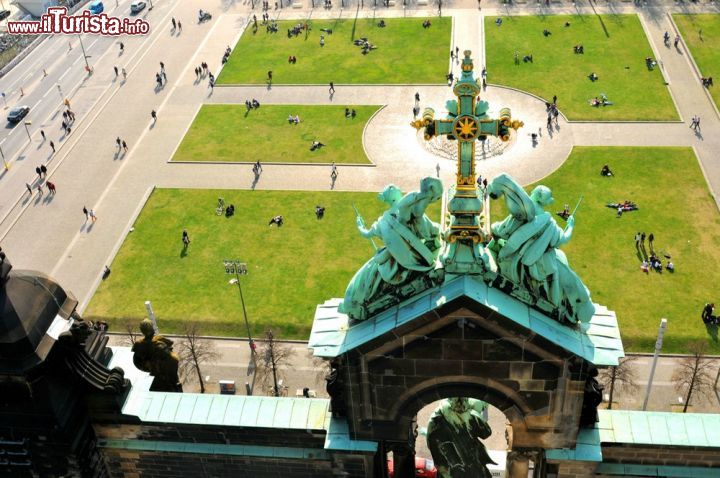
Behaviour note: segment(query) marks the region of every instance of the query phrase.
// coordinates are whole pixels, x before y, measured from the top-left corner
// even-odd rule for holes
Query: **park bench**
[[[429,1],[427,0],[417,0],[417,5],[420,6],[427,6],[429,3]]]
[[[302,9],[303,7],[303,3],[300,1],[294,1],[292,4],[292,8],[297,9]]]

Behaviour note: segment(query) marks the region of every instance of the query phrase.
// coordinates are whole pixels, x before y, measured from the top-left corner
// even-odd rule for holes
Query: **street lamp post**
[[[231,279],[230,283],[237,284],[242,304],[243,314],[248,336],[249,344],[251,352],[251,356],[254,360],[255,352],[255,346],[251,334],[245,306],[244,298],[241,286],[240,275],[247,275],[247,264],[239,261],[239,259],[234,260],[223,260],[224,263],[226,274],[235,275],[235,279]]]
[[[646,410],[652,385],[656,368],[658,356],[662,346],[663,338],[665,331],[667,327],[667,319],[663,318],[661,321],[655,346],[655,350],[649,378],[646,392],[642,409],[644,411]]]
[[[86,54],[80,33],[79,35],[78,33],[78,38],[79,38],[84,60],[86,64],[86,69],[88,73],[92,71],[87,59],[90,57]]]
[[[24,121],[24,126],[28,137],[31,142],[32,140],[32,138],[28,128],[28,126],[32,125],[32,121],[30,120],[26,120],[28,121]]]

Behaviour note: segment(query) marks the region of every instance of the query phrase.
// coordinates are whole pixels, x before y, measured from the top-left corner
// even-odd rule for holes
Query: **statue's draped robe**
[[[391,285],[398,285],[406,282],[410,273],[429,271],[435,267],[435,262],[439,249],[439,243],[436,239],[438,227],[424,215],[411,220],[409,227],[399,222],[396,208],[391,208],[371,226],[370,231],[384,242],[384,246],[379,248],[374,255],[353,277],[347,289],[341,311],[356,319],[363,319],[362,307],[378,296],[384,283]]]
[[[427,434],[427,442],[434,462],[437,468],[444,467],[448,471],[443,475],[437,475],[443,478],[490,478],[491,474],[485,465],[490,463],[495,464],[489,456],[483,444],[478,440],[488,438],[491,434],[491,429],[476,410],[469,410],[454,419],[448,415],[454,413],[448,405],[441,405],[434,413],[428,425]]]

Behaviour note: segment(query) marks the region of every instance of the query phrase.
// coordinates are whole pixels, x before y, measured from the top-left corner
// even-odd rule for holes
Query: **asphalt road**
[[[92,35],[50,35],[24,59],[0,80],[0,92],[5,94],[0,124],[6,123],[0,130],[0,148],[9,166],[8,170],[0,166],[0,239],[4,236],[23,209],[22,197],[27,195],[25,184],[38,179],[34,168],[43,163],[50,169],[54,166],[61,147],[73,136],[64,133],[61,125],[64,99],[68,99],[77,119],[70,129],[76,130],[96,104],[112,89],[123,83],[122,75],[116,77],[112,66],[130,71],[161,31],[156,27],[172,6],[173,2],[156,2],[152,11],[146,9],[137,16],[130,16],[130,0],[124,0],[116,7],[112,1],[105,2],[108,16],[143,18],[151,24],[149,35],[115,37]],[[14,125],[3,118],[14,106],[30,106],[30,112],[23,121]],[[83,46],[89,64],[93,69],[92,76],[86,71],[83,56]],[[75,95],[82,89],[82,102],[74,102]],[[57,153],[53,155],[49,144],[50,140],[54,142]],[[45,131],[47,140],[43,141],[39,130]],[[124,42],[124,52],[120,52],[120,41]],[[26,129],[24,121],[33,122]]]

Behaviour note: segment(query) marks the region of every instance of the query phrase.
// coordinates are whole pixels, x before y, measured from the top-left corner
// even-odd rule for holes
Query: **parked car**
[[[433,460],[420,457],[415,457],[415,478],[437,478],[437,469],[435,468]],[[394,474],[393,461],[388,459],[388,474],[389,478],[394,478]]]
[[[103,12],[104,10],[104,6],[102,2],[103,1],[97,0],[90,3],[88,10],[89,10],[91,14],[99,14]]]
[[[7,10],[1,10],[0,13],[0,21],[1,21],[7,18],[11,15],[11,11]]]
[[[7,117],[8,122],[14,123],[18,123],[20,121],[28,114],[30,110],[30,106],[18,106],[11,109]]]
[[[138,13],[145,9],[146,7],[146,2],[142,1],[136,1],[131,3],[131,13]]]

